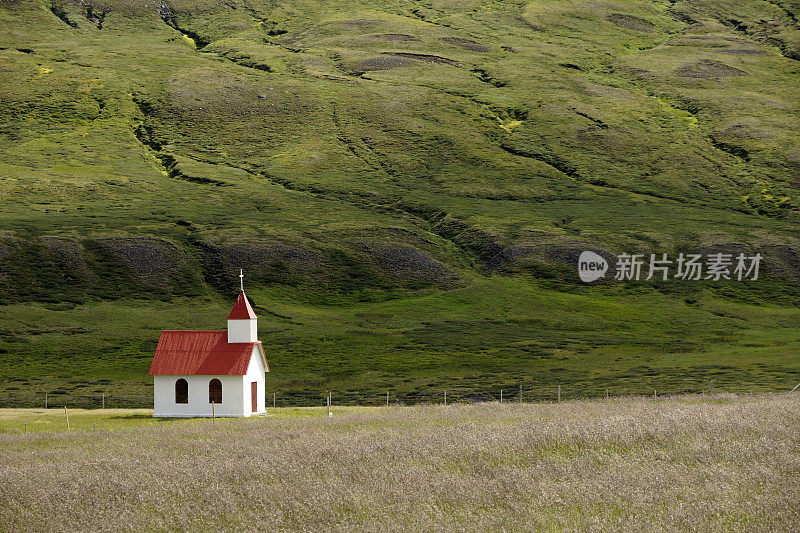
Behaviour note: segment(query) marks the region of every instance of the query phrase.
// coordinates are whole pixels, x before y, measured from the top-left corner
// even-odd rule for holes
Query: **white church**
[[[262,343],[257,338],[257,318],[245,295],[243,287],[228,318],[227,331],[162,331],[149,372],[154,378],[154,417],[208,417],[212,416],[231,417],[244,417],[265,412],[265,374],[269,369]]]

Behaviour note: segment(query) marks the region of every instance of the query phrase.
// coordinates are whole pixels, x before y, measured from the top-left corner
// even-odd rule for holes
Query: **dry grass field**
[[[490,404],[400,407],[336,412],[334,417],[310,416],[208,421],[103,431],[44,432],[0,435],[0,529],[8,531],[175,530],[448,530],[797,531],[800,518],[800,395],[740,397],[720,395],[652,399],[643,397],[553,404]]]

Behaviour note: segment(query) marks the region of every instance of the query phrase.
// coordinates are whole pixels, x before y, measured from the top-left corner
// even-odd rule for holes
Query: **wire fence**
[[[267,408],[305,407],[326,405],[329,393],[333,405],[360,406],[403,405],[443,403],[516,402],[532,403],[539,402],[554,402],[578,399],[593,399],[626,396],[639,396],[662,397],[683,394],[704,394],[727,393],[747,394],[767,392],[790,392],[796,383],[780,383],[767,387],[762,384],[755,387],[735,385],[729,383],[717,385],[712,381],[682,387],[665,387],[662,391],[654,387],[634,387],[617,388],[578,384],[556,384],[545,386],[523,386],[494,387],[481,390],[454,387],[408,391],[378,390],[361,391],[352,389],[338,390],[267,390],[265,401]],[[0,396],[0,408],[78,408],[91,409],[116,408],[153,408],[153,395],[79,394],[57,393],[23,394],[6,393]]]
[[[61,408],[65,406],[69,408],[99,409],[108,408],[153,408],[153,396],[134,395],[88,394],[47,393],[33,394],[21,394],[5,393],[0,396],[0,408]]]

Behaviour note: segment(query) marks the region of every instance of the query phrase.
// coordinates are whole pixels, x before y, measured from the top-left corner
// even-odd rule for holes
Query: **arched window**
[[[218,379],[215,378],[209,381],[209,403],[222,404],[222,382]]]
[[[188,384],[185,379],[181,378],[176,381],[175,386],[175,404],[188,404]]]

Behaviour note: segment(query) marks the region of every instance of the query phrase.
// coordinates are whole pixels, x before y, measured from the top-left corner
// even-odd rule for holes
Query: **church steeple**
[[[248,343],[257,341],[257,318],[243,290],[243,275],[240,269],[240,291],[233,308],[228,317],[228,343]]]

